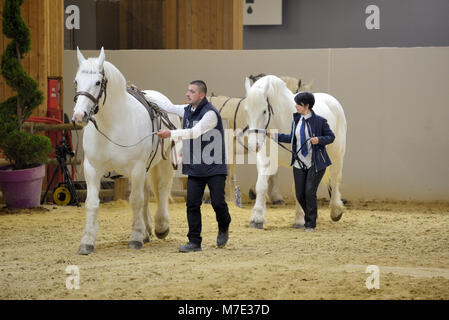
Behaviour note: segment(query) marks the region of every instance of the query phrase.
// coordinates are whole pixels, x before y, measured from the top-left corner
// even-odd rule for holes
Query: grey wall
[[[449,46],[449,0],[346,0],[342,1],[330,0],[283,0],[283,26],[244,26],[244,49],[286,49],[309,48],[337,48],[360,47],[396,47]],[[369,15],[364,12],[368,5],[377,5],[380,10],[380,30],[368,30],[365,26],[365,20]]]
[[[69,30],[64,26],[65,49],[76,49],[77,45],[81,49],[97,49],[97,40],[96,35],[97,31],[96,24],[96,2],[92,0],[64,0],[64,8],[70,5],[75,5],[79,7],[80,13],[80,29]],[[65,14],[65,20],[70,15]]]

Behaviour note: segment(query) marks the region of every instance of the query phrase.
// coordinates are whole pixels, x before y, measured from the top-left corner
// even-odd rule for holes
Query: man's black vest
[[[217,109],[204,98],[193,112],[192,106],[188,105],[185,109],[183,120],[183,129],[191,129],[195,124],[201,120],[206,112],[211,111],[215,112],[218,120],[215,128],[195,139],[183,140],[183,162],[182,173],[186,175],[195,176],[210,176],[222,174],[227,175],[224,132],[221,117]]]

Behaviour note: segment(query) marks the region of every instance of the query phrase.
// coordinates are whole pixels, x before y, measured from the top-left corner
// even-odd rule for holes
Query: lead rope
[[[151,137],[156,134],[157,134],[157,131],[151,133],[144,137],[140,140],[134,144],[130,145],[124,145],[117,143],[112,140],[105,134],[99,129],[95,119],[90,116],[89,116],[88,120],[92,122],[97,131],[102,135],[109,141],[113,144],[120,147],[127,148],[135,147],[143,141],[150,137]]]
[[[298,154],[311,138],[309,138],[303,143],[299,149],[295,152],[291,149],[288,148],[282,144],[278,141],[270,137],[270,139],[271,139],[276,142],[279,146],[291,153],[294,159],[297,160],[302,169],[305,169],[306,167],[305,163],[302,161],[300,159],[298,155]]]

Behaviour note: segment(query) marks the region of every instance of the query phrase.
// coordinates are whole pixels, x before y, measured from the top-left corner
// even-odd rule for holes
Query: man
[[[190,83],[186,95],[189,105],[182,105],[162,106],[166,111],[183,117],[183,129],[175,130],[160,130],[157,135],[161,138],[183,139],[183,162],[182,173],[188,175],[187,190],[187,217],[189,228],[188,236],[189,242],[179,248],[179,252],[188,252],[201,251],[201,245],[202,239],[201,234],[202,226],[200,209],[206,184],[210,192],[212,206],[215,212],[218,225],[217,247],[224,247],[228,240],[229,226],[231,219],[225,197],[225,184],[227,173],[225,153],[224,131],[219,111],[206,99],[207,87],[203,80],[195,80]]]

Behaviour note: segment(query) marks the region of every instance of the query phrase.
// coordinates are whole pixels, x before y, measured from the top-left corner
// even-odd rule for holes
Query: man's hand
[[[312,137],[311,139],[310,137],[310,142],[314,145],[318,144],[319,142],[319,141],[318,137]]]
[[[159,130],[157,134],[158,136],[159,137],[165,139],[165,138],[169,138],[171,135],[171,131],[169,130],[161,130],[163,129]]]

